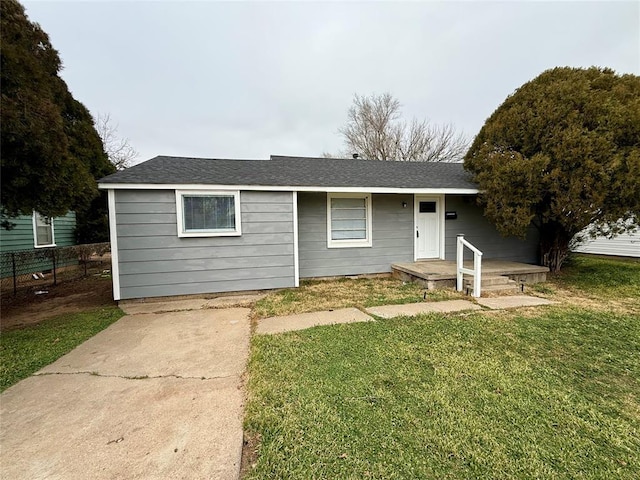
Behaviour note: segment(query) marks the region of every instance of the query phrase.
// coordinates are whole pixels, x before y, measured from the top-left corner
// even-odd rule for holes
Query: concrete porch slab
[[[456,262],[444,260],[425,260],[408,263],[401,263],[393,264],[392,268],[427,279],[428,278],[440,279],[449,278],[456,279]],[[486,275],[505,275],[535,273],[546,273],[549,271],[548,267],[523,263],[493,259],[483,259],[482,264],[482,273]],[[473,261],[464,261],[464,268],[473,268]]]
[[[480,298],[476,301],[481,305],[491,309],[503,309],[554,304],[554,302],[542,298],[523,295],[519,295],[517,296],[510,296],[487,298]]]
[[[355,308],[347,308],[338,310],[314,312],[278,317],[274,317],[258,320],[256,331],[257,334],[273,334],[305,329],[321,325],[327,325],[368,321],[373,321],[372,317]]]
[[[467,310],[479,310],[481,307],[467,300],[451,300],[425,303],[416,303],[397,305],[390,305],[367,308],[367,312],[383,318],[391,318],[399,316],[412,316],[437,312],[442,313],[453,312]]]

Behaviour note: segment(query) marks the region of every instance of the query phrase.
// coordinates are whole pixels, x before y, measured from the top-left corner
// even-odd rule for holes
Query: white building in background
[[[624,233],[610,239],[603,236],[599,236],[595,238],[587,238],[579,245],[572,248],[573,252],[618,256],[640,257],[640,229],[636,229],[634,233]]]

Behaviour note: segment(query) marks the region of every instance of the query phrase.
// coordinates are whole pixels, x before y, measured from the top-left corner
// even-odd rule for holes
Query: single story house
[[[98,186],[108,191],[114,296],[116,300],[136,298],[295,287],[302,278],[341,276],[390,272],[392,263],[432,259],[456,260],[456,234],[461,233],[488,258],[534,263],[538,260],[538,232],[532,227],[526,239],[503,238],[485,218],[476,203],[478,189],[460,163],[385,162],[360,159],[309,158],[278,156],[265,160],[229,160],[160,156],[101,179]]]
[[[75,238],[76,216],[74,212],[69,212],[64,216],[53,218],[45,217],[34,211],[32,215],[22,215],[7,220],[14,225],[9,231],[0,227],[0,252],[10,252],[30,250],[50,247],[75,245]]]
[[[64,216],[53,218],[45,217],[34,211],[32,215],[21,215],[7,220],[15,226],[9,230],[0,227],[0,253],[1,259],[0,264],[2,269],[0,276],[5,278],[13,275],[12,263],[18,261],[16,268],[22,274],[45,271],[52,267],[49,250],[54,247],[72,246],[76,244],[75,234],[76,222],[75,212],[69,212]],[[16,255],[12,262],[11,255]]]

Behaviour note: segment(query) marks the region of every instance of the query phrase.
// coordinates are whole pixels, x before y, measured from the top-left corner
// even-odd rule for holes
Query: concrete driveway
[[[162,479],[237,479],[242,446],[243,374],[248,354],[250,329],[249,308],[228,308],[185,311],[169,313],[128,315],[57,361],[7,390],[0,396],[2,461],[0,467],[2,478],[23,479]]]

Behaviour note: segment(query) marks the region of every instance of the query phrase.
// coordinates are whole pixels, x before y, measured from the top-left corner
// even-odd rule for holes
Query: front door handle
[[[416,238],[419,238],[419,230],[416,230]]]

